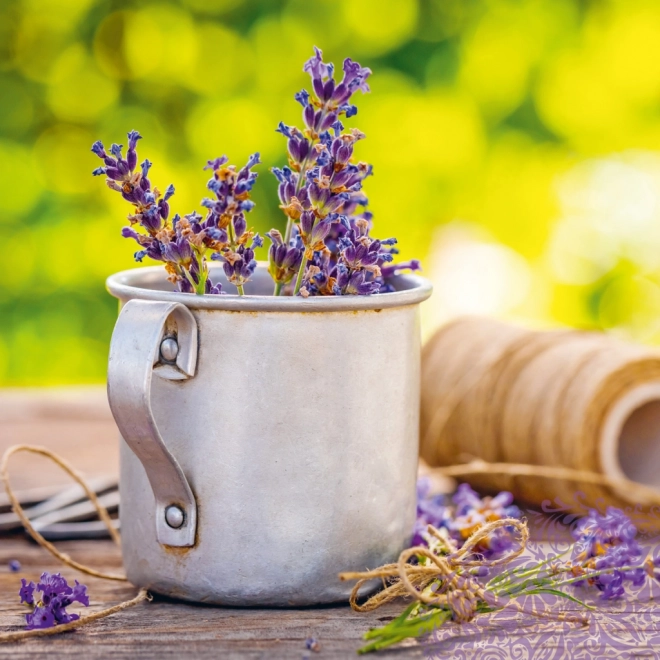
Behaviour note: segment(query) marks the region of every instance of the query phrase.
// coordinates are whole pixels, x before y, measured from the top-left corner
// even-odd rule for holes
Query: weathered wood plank
[[[355,657],[363,632],[400,614],[402,604],[389,605],[369,614],[353,613],[347,605],[290,610],[222,608],[188,604],[156,597],[152,603],[145,603],[69,634],[0,646],[0,657],[21,660],[44,658],[127,659],[234,658],[247,659],[322,658],[335,660]],[[588,628],[547,623],[514,615],[493,621],[479,619],[467,629],[454,626],[422,647],[414,646],[382,653],[382,657],[425,658],[577,658],[660,658],[660,610],[649,597],[660,598],[660,585],[648,589],[642,603],[610,603]],[[117,434],[102,387],[61,391],[29,392],[0,392],[0,453],[9,445],[21,442],[46,445],[64,456],[88,476],[117,472]],[[0,632],[22,628],[24,611],[18,603],[20,577],[36,580],[42,571],[61,572],[69,579],[77,578],[89,586],[92,610],[101,609],[135,596],[136,590],[132,586],[83,576],[57,563],[49,554],[20,535],[0,538]],[[121,571],[121,552],[109,541],[81,541],[57,544],[63,550],[81,562],[105,571]],[[29,457],[18,457],[12,467],[12,481],[18,489],[69,481],[56,467]],[[307,637],[316,637],[322,645],[321,653],[315,654],[305,650],[304,642]],[[10,559],[19,559],[23,567],[21,574],[10,573],[6,565]]]
[[[403,604],[390,605],[368,614],[353,613],[346,605],[286,610],[246,608],[224,608],[190,604],[157,597],[150,603],[145,603],[74,632],[50,638],[30,640],[10,645],[0,645],[0,656],[22,660],[44,657],[113,658],[122,659],[147,658],[287,658],[318,657],[305,649],[304,642],[307,637],[316,637],[323,647],[319,658],[341,659],[354,657],[364,632],[400,613]],[[465,628],[452,626],[444,636],[431,639],[427,645],[399,649],[383,653],[384,657],[427,658],[476,658],[497,652],[492,658],[535,657],[543,650],[552,658],[578,657],[580,651],[585,658],[626,657],[660,657],[660,610],[648,596],[658,596],[660,589],[647,592],[643,603],[613,603],[607,606],[589,628],[534,619],[511,614],[490,622],[484,618]],[[133,597],[137,591],[131,586],[84,576],[60,565],[39,547],[18,536],[0,541],[0,632],[22,627],[24,610],[19,606],[17,593],[21,577],[36,580],[42,570],[60,571],[70,579],[76,577],[88,585],[91,598],[90,612]],[[120,552],[109,540],[60,543],[61,548],[80,561],[108,571],[121,570]],[[22,561],[22,573],[10,573],[6,564],[12,557]]]
[[[206,658],[296,658],[305,655],[305,639],[313,636],[321,641],[324,658],[352,658],[360,644],[360,635],[380,619],[392,617],[401,609],[397,605],[369,615],[354,614],[347,605],[293,610],[221,608],[183,603],[157,597],[152,603],[145,603],[74,632],[51,638],[30,640],[0,647],[0,657],[33,658],[48,654],[52,657],[117,658],[183,657]],[[19,537],[0,541],[0,632],[22,627],[24,610],[19,606],[17,593],[21,577],[36,580],[42,570],[60,571],[71,580],[74,576],[88,585],[91,598],[90,612],[133,597],[137,591],[131,586],[84,576],[60,565],[40,548]],[[107,570],[117,571],[122,567],[119,552],[109,541],[61,543],[61,548],[80,561]],[[9,573],[6,563],[16,557],[23,564],[21,573]],[[423,657],[417,649],[406,657]]]

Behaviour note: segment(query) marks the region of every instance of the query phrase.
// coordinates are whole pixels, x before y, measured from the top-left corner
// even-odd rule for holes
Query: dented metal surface
[[[421,277],[399,277],[397,292],[364,298],[352,298],[328,307],[327,300],[275,299],[267,295],[268,277],[260,269],[250,299],[233,296],[196,296],[157,290],[169,287],[161,268],[145,268],[111,277],[107,287],[124,303],[131,299],[180,302],[182,297],[197,323],[199,345],[196,374],[183,382],[156,378],[150,383],[153,415],[166,447],[179,464],[197,501],[197,533],[192,547],[173,547],[159,543],[155,518],[159,515],[146,470],[125,442],[121,449],[121,504],[124,562],[130,581],[163,594],[194,601],[232,605],[307,605],[347,599],[351,586],[337,581],[341,570],[360,570],[394,560],[409,541],[414,520],[418,433],[420,347],[418,303],[430,296],[430,287]],[[362,309],[350,309],[351,300]]]

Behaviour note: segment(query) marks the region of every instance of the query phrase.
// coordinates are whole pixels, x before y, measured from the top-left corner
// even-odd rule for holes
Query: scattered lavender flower
[[[430,481],[424,477],[418,481],[417,489],[418,495],[417,518],[412,545],[428,543],[427,527],[430,523],[443,534],[446,529],[446,541],[451,542],[458,549],[480,527],[485,523],[507,518],[521,518],[521,513],[517,506],[513,505],[513,495],[505,490],[494,497],[481,497],[466,483],[460,484],[452,499],[453,505],[448,504],[445,497],[441,495],[430,496]],[[489,537],[476,548],[477,553],[487,559],[503,553],[512,548],[517,543],[511,530],[505,527],[494,531]]]
[[[22,585],[19,591],[19,595],[21,599],[21,603],[32,605],[34,602],[34,592],[36,585],[31,581],[28,583],[24,577],[20,580]]]
[[[572,559],[574,574],[579,575],[585,571],[589,572],[628,567],[639,563],[642,551],[636,539],[637,530],[630,520],[620,509],[608,507],[604,516],[592,509],[585,518],[581,519],[573,532],[575,541]],[[624,583],[629,582],[634,586],[642,586],[647,574],[643,567],[626,570],[612,570],[598,576],[577,582],[575,586],[582,586],[586,583],[595,587],[601,591],[601,597],[608,600],[620,598],[625,594]]]
[[[44,572],[36,585],[32,582],[28,583],[25,579],[21,580],[22,585],[19,591],[21,602],[33,607],[33,611],[26,615],[26,630],[41,628],[47,628],[77,620],[80,615],[67,613],[66,608],[75,602],[89,607],[89,598],[86,592],[87,588],[76,580],[72,588],[60,573],[54,574]],[[41,593],[41,597],[35,601],[35,591]]]
[[[21,564],[18,560],[14,559],[13,559],[9,561],[8,566],[10,572],[19,572],[21,569]]]
[[[322,52],[315,47],[313,57],[302,67],[311,77],[313,93],[303,90],[294,97],[302,105],[304,130],[281,122],[276,130],[287,138],[289,166],[272,170],[279,183],[278,192],[282,209],[287,217],[287,227],[284,239],[280,240],[271,232],[270,236],[275,251],[283,246],[304,250],[298,267],[293,293],[306,297],[320,295],[369,295],[392,290],[383,277],[382,267],[393,260],[395,239],[377,241],[369,236],[372,215],[366,208],[368,201],[362,190],[363,181],[372,174],[372,166],[364,162],[354,162],[353,153],[356,143],[366,136],[356,128],[345,131],[339,117],[350,118],[358,112],[356,106],[351,104],[351,98],[356,91],[369,92],[367,80],[372,71],[347,58],[343,64],[343,78],[338,82],[334,77],[334,65],[323,61]],[[274,295],[279,295],[284,287],[293,277],[288,268],[281,273],[271,266],[278,276]],[[419,262],[398,265],[399,271],[419,267]]]
[[[262,244],[262,239],[247,228],[245,216],[255,205],[248,197],[258,175],[251,170],[259,161],[259,154],[254,154],[240,171],[228,164],[226,155],[209,161],[204,169],[211,169],[214,173],[207,186],[215,195],[215,199],[205,199],[200,203],[209,210],[205,218],[194,211],[182,217],[177,214],[169,223],[170,208],[169,201],[176,191],[171,184],[162,195],[158,189],[152,187],[148,177],[152,162],[145,160],[138,171],[136,145],[141,136],[136,130],[128,133],[129,147],[126,158],[122,158],[122,145],[113,144],[109,156],[100,140],[94,143],[92,150],[105,164],[93,171],[93,175],[105,175],[108,186],[121,194],[123,198],[134,206],[135,212],[127,217],[131,225],[122,229],[122,236],[136,241],[141,249],[134,254],[136,261],[141,262],[145,257],[164,262],[169,279],[181,292],[203,294],[222,294],[221,285],[210,281],[207,259],[221,259],[229,281],[243,294],[243,288],[256,268],[253,249]]]
[[[320,652],[321,648],[321,646],[317,639],[313,638],[309,638],[304,641],[306,642],[305,643],[306,649],[310,650],[314,652]]]
[[[431,482],[429,478],[423,477],[418,480],[417,485],[417,516],[415,525],[413,538],[411,542],[412,546],[427,544],[427,540],[426,531],[429,524],[438,529],[449,529],[453,518],[451,507],[447,503],[447,498],[443,495],[431,495]]]

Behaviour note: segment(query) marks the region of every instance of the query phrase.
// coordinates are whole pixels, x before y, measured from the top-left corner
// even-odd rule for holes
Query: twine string
[[[25,513],[13,490],[9,478],[9,459],[15,454],[23,452],[44,456],[58,465],[75,481],[80,485],[95,508],[100,518],[106,526],[114,542],[119,546],[121,542],[119,533],[113,524],[107,509],[100,503],[98,498],[82,476],[64,459],[53,452],[43,447],[24,445],[14,445],[6,450],[0,464],[0,476],[3,480],[6,492],[14,512],[22,522],[26,530],[35,541],[60,561],[74,569],[91,576],[114,581],[127,582],[127,578],[122,575],[102,572],[78,562],[59,550],[36,530]],[[77,620],[64,624],[57,625],[50,628],[9,632],[0,634],[0,643],[13,642],[35,637],[47,636],[76,629],[84,625],[132,607],[146,600],[151,601],[152,597],[146,589],[141,589],[134,598],[91,614],[82,614]]]
[[[120,535],[114,526],[106,508],[99,501],[95,493],[88,485],[82,476],[66,461],[53,452],[43,447],[24,445],[14,445],[7,449],[3,457],[0,467],[0,475],[3,480],[7,494],[15,514],[18,516],[30,536],[40,545],[63,563],[83,573],[96,577],[118,581],[127,581],[125,576],[101,572],[78,562],[59,550],[42,536],[34,527],[24,511],[14,492],[9,479],[8,469],[9,459],[15,454],[22,452],[30,453],[46,457],[63,469],[75,481],[81,486],[95,508],[100,518],[106,526],[115,544],[120,545]]]
[[[655,488],[624,478],[610,477],[604,474],[583,470],[578,470],[562,466],[548,466],[514,463],[491,463],[477,458],[467,463],[434,468],[430,469],[430,474],[435,473],[447,477],[462,477],[474,475],[492,475],[497,474],[518,477],[530,477],[557,480],[568,480],[580,483],[598,485],[619,489],[626,489],[637,501],[651,504],[660,505],[660,492]]]
[[[73,630],[89,623],[106,617],[134,606],[146,600],[151,601],[152,597],[146,589],[140,589],[137,595],[132,599],[120,603],[111,607],[89,614],[84,614],[78,619],[65,624],[61,624],[50,628],[17,631],[0,634],[0,643],[14,642],[36,637],[50,636],[56,634]]]

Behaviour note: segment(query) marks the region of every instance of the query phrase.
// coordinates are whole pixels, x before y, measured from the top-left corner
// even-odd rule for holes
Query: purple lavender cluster
[[[450,503],[444,495],[431,495],[431,482],[426,478],[421,478],[417,485],[417,517],[412,545],[427,544],[426,528],[429,524],[440,530],[446,530],[447,538],[454,542],[457,548],[461,547],[466,540],[485,523],[507,518],[521,518],[521,512],[513,503],[513,497],[511,493],[503,491],[494,497],[481,497],[466,483],[460,484]],[[496,530],[475,549],[477,553],[488,559],[505,552],[515,546],[517,542],[511,530],[505,527]]]
[[[304,297],[322,295],[369,295],[393,290],[387,279],[404,270],[419,270],[417,259],[393,265],[396,239],[377,240],[371,236],[372,216],[362,187],[365,179],[372,174],[372,165],[354,160],[354,147],[365,135],[355,127],[346,131],[340,119],[358,114],[352,98],[357,91],[368,92],[371,71],[348,58],[344,60],[341,81],[334,78],[334,65],[323,61],[322,52],[316,47],[313,55],[302,68],[311,76],[312,92],[303,89],[294,96],[302,106],[303,130],[280,122],[277,131],[287,138],[289,166],[272,169],[278,180],[278,195],[288,222],[284,236],[275,228],[267,234],[271,242],[268,257],[268,270],[275,283],[274,295],[292,294]],[[137,131],[128,132],[128,150],[124,158],[121,145],[112,144],[109,155],[100,141],[95,142],[91,150],[104,162],[92,174],[106,176],[107,185],[135,207],[122,236],[135,240],[140,247],[134,258],[141,262],[145,256],[164,263],[170,281],[185,293],[222,293],[220,283],[214,284],[209,276],[208,260],[221,260],[226,278],[243,296],[244,288],[256,269],[255,248],[261,247],[264,239],[247,228],[246,214],[255,207],[249,196],[258,175],[251,169],[259,163],[259,153],[252,155],[242,170],[228,165],[226,156],[208,162],[205,168],[214,172],[207,186],[215,197],[201,200],[208,213],[205,218],[194,212],[182,217],[176,215],[169,221],[169,201],[175,190],[171,184],[163,194],[148,179],[151,163],[146,159],[138,170],[136,145],[141,136]]]
[[[26,630],[52,627],[56,625],[65,624],[79,619],[79,615],[66,613],[66,608],[75,602],[89,607],[89,599],[86,586],[81,584],[76,580],[73,588],[59,573],[53,574],[44,571],[36,585],[32,582],[27,582],[23,577],[21,581],[22,585],[19,591],[21,602],[33,608],[32,612],[26,615]],[[41,596],[35,600],[35,591],[40,592]]]
[[[295,280],[292,293],[304,296],[327,295],[368,295],[392,290],[385,278],[405,269],[419,270],[419,262],[412,261],[395,266],[390,265],[396,252],[395,239],[377,240],[370,236],[372,214],[366,209],[368,201],[362,190],[364,180],[372,174],[372,166],[364,162],[354,162],[353,154],[356,143],[366,136],[357,129],[345,130],[340,117],[349,118],[357,114],[357,107],[350,102],[357,91],[369,92],[367,81],[372,71],[347,58],[343,64],[343,78],[338,82],[334,77],[334,64],[323,62],[322,51],[315,47],[313,56],[302,68],[311,76],[312,94],[304,89],[294,96],[302,106],[303,130],[280,123],[277,131],[287,138],[289,166],[272,169],[279,183],[278,192],[282,208],[288,219],[284,239],[278,231],[270,233],[269,271],[276,283],[275,294],[279,295],[285,286]]]
[[[258,175],[251,170],[259,161],[259,154],[254,154],[240,170],[228,165],[226,156],[207,162],[205,168],[214,171],[207,187],[215,194],[215,199],[204,199],[201,204],[208,209],[206,217],[194,212],[181,217],[177,214],[169,221],[170,210],[169,201],[176,189],[171,184],[162,195],[158,189],[152,186],[148,176],[152,163],[146,159],[137,170],[136,144],[141,137],[137,131],[128,132],[128,149],[125,159],[122,154],[122,145],[112,144],[109,155],[100,141],[93,143],[92,150],[105,163],[93,171],[95,176],[106,175],[107,185],[134,206],[134,212],[128,216],[130,225],[122,229],[122,236],[136,240],[141,249],[134,254],[136,261],[141,262],[145,256],[164,263],[170,281],[183,293],[216,294],[222,293],[221,285],[213,283],[209,275],[207,260],[220,259],[228,279],[242,295],[244,285],[255,270],[254,248],[263,245],[263,240],[247,228],[245,216],[255,205],[248,197]]]
[[[631,521],[620,509],[608,507],[604,516],[593,509],[585,518],[581,519],[573,531],[575,541],[572,559],[574,574],[579,576],[585,572],[599,571],[610,569],[606,573],[574,583],[576,586],[593,585],[600,591],[603,599],[616,599],[622,597],[625,592],[624,584],[628,582],[635,586],[642,586],[648,573],[642,568],[625,569],[629,567],[638,564],[642,556],[642,551],[636,539],[637,530]],[[618,568],[625,570],[614,570]]]
[[[259,235],[248,229],[245,214],[253,209],[256,204],[248,198],[258,175],[251,169],[260,162],[258,153],[254,153],[248,160],[245,166],[237,172],[234,167],[226,165],[228,158],[224,156],[208,162],[204,169],[212,169],[213,175],[206,187],[216,195],[214,199],[206,198],[202,199],[202,205],[209,210],[203,226],[208,228],[207,233],[216,243],[211,259],[222,261],[225,274],[229,282],[235,285],[240,295],[244,294],[244,286],[249,280],[257,266],[254,249],[263,245],[263,240]]]

